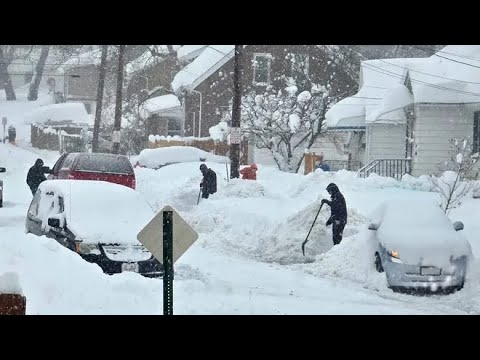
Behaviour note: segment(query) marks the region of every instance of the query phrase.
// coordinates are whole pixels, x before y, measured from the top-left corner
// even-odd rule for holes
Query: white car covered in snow
[[[79,254],[83,259],[99,265],[105,273],[112,274],[127,271],[136,272],[148,277],[159,277],[163,275],[163,266],[137,239],[137,235],[148,222],[153,218],[155,214],[146,201],[134,190],[128,187],[103,181],[85,180],[49,180],[42,182],[32,201],[28,210],[26,222],[26,232],[40,236],[44,235],[56,240],[61,244]]]
[[[216,155],[194,147],[188,146],[172,146],[170,147],[151,149],[145,149],[141,151],[137,160],[139,166],[156,169],[172,164],[190,162],[213,162],[225,164],[226,163],[231,163],[229,157]]]
[[[382,204],[373,214],[369,229],[373,231],[373,255],[376,271],[385,272],[388,285],[393,291],[418,290],[436,291],[440,290],[448,292],[461,289],[464,284],[469,259],[473,256],[469,242],[462,235],[463,223],[459,221],[452,223],[446,214],[433,201],[392,199]]]

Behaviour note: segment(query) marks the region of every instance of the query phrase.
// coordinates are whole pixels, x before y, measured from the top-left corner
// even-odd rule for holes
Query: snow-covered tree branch
[[[325,130],[325,113],[334,101],[329,95],[327,87],[311,83],[309,77],[287,78],[284,89],[279,89],[269,85],[263,94],[249,93],[242,99],[242,127],[244,132],[255,135],[257,147],[269,149],[280,170],[290,172],[297,172],[304,158],[305,150],[309,149]]]
[[[476,167],[476,162],[478,158],[478,154],[471,154],[472,148],[467,139],[460,141],[457,139],[450,139],[450,159],[439,164],[439,176],[430,175],[429,180],[440,196],[440,206],[447,215],[450,210],[459,206],[464,198],[472,189],[474,183],[470,179],[477,176],[473,173]]]

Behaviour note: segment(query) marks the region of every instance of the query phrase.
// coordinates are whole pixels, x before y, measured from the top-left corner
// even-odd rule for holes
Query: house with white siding
[[[480,45],[458,45],[445,47],[429,58],[383,59],[363,61],[361,65],[360,82],[360,90],[356,95],[343,99],[332,107],[326,115],[328,130],[333,131],[348,131],[365,141],[365,151],[356,153],[354,157],[366,164],[361,173],[366,176],[373,172],[383,175],[399,177],[405,172],[415,176],[436,173],[439,163],[448,159],[450,150],[449,141],[453,138],[468,139],[473,146],[473,154],[479,153],[480,142]]]

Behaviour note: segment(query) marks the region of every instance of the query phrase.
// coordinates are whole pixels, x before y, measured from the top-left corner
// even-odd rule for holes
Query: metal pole
[[[164,315],[173,315],[173,211],[163,211],[163,264],[164,268],[163,285],[163,295]]]
[[[99,73],[99,80],[97,90],[97,96],[95,116],[92,145],[92,152],[99,152],[99,134],[100,130],[101,116],[103,104],[103,99],[104,87],[106,75],[107,67],[107,63],[108,45],[102,45],[102,51],[100,68]]]
[[[118,154],[120,149],[120,135],[121,127],[122,105],[123,76],[124,68],[124,54],[126,45],[120,45],[119,50],[118,64],[117,77],[116,105],[115,110],[114,124],[113,139],[112,153]]]
[[[241,59],[242,53],[243,45],[235,45],[234,66],[234,75],[233,80],[234,88],[232,110],[232,129],[240,129],[241,123],[241,98],[242,92],[240,76],[240,70],[242,58]],[[240,143],[233,143],[231,140],[230,151],[231,166],[230,169],[230,179],[239,178],[240,148]]]

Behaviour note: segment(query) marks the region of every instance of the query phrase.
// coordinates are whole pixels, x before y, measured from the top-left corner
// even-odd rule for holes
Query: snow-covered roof
[[[150,48],[137,58],[133,60],[126,64],[125,68],[127,75],[130,75],[137,71],[142,70],[156,64],[163,59],[157,56],[153,56]],[[155,45],[155,51],[161,54],[167,55],[169,52],[167,45]],[[177,50],[181,47],[178,45],[172,45],[174,50]]]
[[[415,66],[411,71],[413,92],[415,98],[415,102],[424,103],[476,103],[480,102],[480,45],[451,45],[445,47],[422,63]]]
[[[359,92],[352,97],[343,100],[334,105],[326,114],[328,128],[343,128],[352,126],[351,121],[357,123],[363,115],[366,124],[373,122],[388,123],[401,123],[405,121],[405,115],[403,108],[413,103],[480,103],[480,45],[452,45],[445,47],[429,58],[380,59],[363,61],[361,65],[360,88]],[[406,88],[407,76],[410,78],[411,92]]]
[[[171,84],[174,92],[178,94],[184,90],[188,92],[194,89],[227,62],[234,56],[234,45],[208,45],[197,58],[178,73],[176,75]]]
[[[147,117],[153,114],[156,114],[164,116],[168,116],[183,117],[183,112],[181,104],[179,100],[176,95],[170,94],[156,97],[146,100],[143,105],[144,116]]]
[[[177,56],[179,61],[182,62],[187,62],[193,59],[194,59],[203,52],[208,45],[184,45],[177,50]]]
[[[91,51],[85,52],[78,55],[72,57],[61,65],[56,71],[60,73],[64,73],[68,69],[74,67],[92,65],[100,65],[101,59],[101,48],[96,48]],[[113,51],[112,47],[110,47],[109,56],[111,56]]]
[[[72,123],[81,124],[92,126],[94,122],[94,118],[88,114],[83,103],[71,102],[41,106],[24,115],[24,122],[27,124],[44,124],[47,122],[53,122],[72,121]]]

